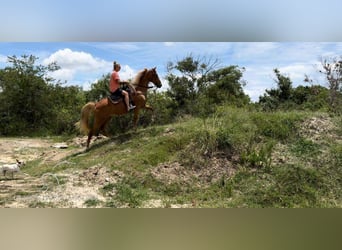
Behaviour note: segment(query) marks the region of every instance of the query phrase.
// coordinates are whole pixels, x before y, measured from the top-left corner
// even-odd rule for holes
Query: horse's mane
[[[139,71],[132,81],[131,83],[134,84],[139,84],[141,79],[147,71],[147,69],[142,69],[144,70]]]

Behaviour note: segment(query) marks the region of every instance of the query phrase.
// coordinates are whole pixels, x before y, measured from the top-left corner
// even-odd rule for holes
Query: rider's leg
[[[129,97],[127,92],[123,90],[122,93],[124,95],[124,99],[127,109],[128,112],[129,110]]]
[[[128,92],[123,90],[122,93],[124,96],[125,102],[127,109],[127,111],[131,111],[130,110],[135,108],[135,106],[131,106],[129,102],[129,96]]]

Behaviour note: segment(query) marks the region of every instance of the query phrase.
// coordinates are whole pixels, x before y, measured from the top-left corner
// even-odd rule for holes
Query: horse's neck
[[[136,87],[137,92],[138,91],[141,91],[145,96],[146,94],[148,89],[148,85],[149,81],[145,78],[147,77],[142,77],[142,79],[141,79]]]

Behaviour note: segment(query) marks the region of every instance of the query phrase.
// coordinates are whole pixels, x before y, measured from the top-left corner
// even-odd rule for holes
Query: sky
[[[171,41],[203,42],[208,41],[236,41],[342,41],[340,26],[342,19],[341,11],[342,4],[341,0],[285,0],[178,0],[123,0],[119,1],[107,0],[61,0],[57,1],[41,0],[1,0],[0,29],[0,40],[7,41],[100,41],[106,42],[117,41],[123,42],[152,41],[164,42]]]
[[[39,57],[39,63],[46,64],[54,60],[62,67],[53,76],[69,85],[80,85],[86,90],[98,79],[112,70],[112,62],[115,60],[122,64],[121,78],[125,79],[132,78],[139,69],[157,67],[161,79],[166,75],[166,62],[180,60],[187,55],[215,57],[219,59],[222,66],[237,65],[246,69],[243,78],[247,83],[243,90],[256,102],[266,89],[277,87],[274,80],[273,68],[278,68],[280,72],[289,76],[295,86],[303,84],[304,74],[309,75],[315,82],[324,85],[324,80],[317,70],[322,56],[331,56],[342,55],[342,34],[340,26],[342,22],[342,0],[313,1],[309,0],[256,0],[252,1],[248,0],[127,0],[123,1],[103,0],[61,0],[57,1],[39,0],[2,0],[0,20],[0,68],[5,67],[8,55],[32,54]],[[168,88],[167,83],[164,79],[162,91]]]
[[[94,83],[104,75],[112,71],[113,60],[119,62],[122,66],[120,76],[122,80],[133,78],[140,69],[157,67],[157,71],[163,83],[163,87],[160,91],[168,90],[168,85],[165,79],[167,61],[175,62],[184,58],[188,55],[218,58],[220,67],[235,65],[245,68],[243,78],[247,83],[243,90],[247,93],[253,101],[258,101],[260,96],[264,94],[265,89],[277,88],[273,69],[278,68],[282,74],[290,77],[294,87],[307,84],[303,81],[306,74],[316,83],[324,86],[326,82],[322,74],[318,72],[322,57],[342,56],[342,43],[310,42],[37,42],[16,42],[12,43],[0,42],[0,69],[10,65],[7,61],[7,56],[35,55],[39,58],[37,63],[45,65],[55,61],[62,68],[51,75],[56,79],[65,82],[65,86],[72,85],[80,86],[85,90],[89,90],[92,83]]]

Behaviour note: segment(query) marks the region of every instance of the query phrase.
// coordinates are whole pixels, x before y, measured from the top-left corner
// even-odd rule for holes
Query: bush
[[[302,119],[301,114],[297,112],[298,113],[290,113],[279,112],[275,113],[255,113],[251,114],[251,118],[257,127],[257,133],[266,137],[273,139],[284,141],[288,140],[296,134],[297,128],[296,124]]]
[[[259,148],[255,145],[251,145],[246,151],[241,153],[241,164],[250,168],[265,169],[263,170],[269,171],[271,166],[271,156],[273,148],[276,142],[272,141],[267,142],[269,143],[262,144]]]

